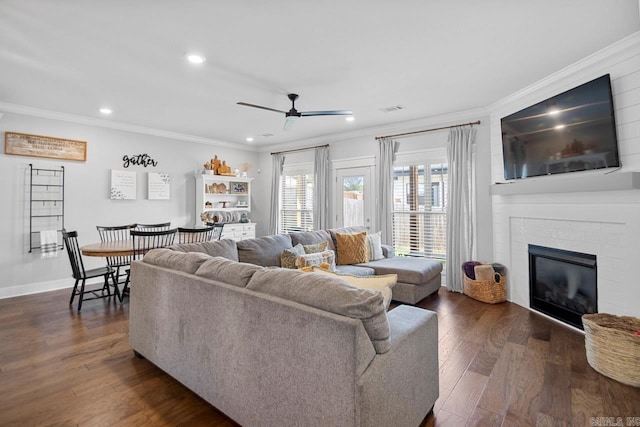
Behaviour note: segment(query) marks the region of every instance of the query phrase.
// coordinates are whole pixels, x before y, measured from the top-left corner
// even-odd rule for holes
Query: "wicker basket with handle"
[[[640,319],[627,316],[619,316],[603,313],[582,315],[582,320],[585,332],[585,343],[587,359],[590,366],[600,373],[619,382],[640,388]]]
[[[463,291],[465,295],[482,302],[494,304],[506,301],[506,280],[504,275],[495,272],[495,278],[488,280],[475,280],[470,278],[465,274],[463,272]],[[499,281],[494,280],[499,277]]]

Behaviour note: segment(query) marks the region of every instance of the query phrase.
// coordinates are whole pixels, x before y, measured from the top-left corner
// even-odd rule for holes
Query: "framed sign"
[[[111,170],[111,181],[110,200],[136,200],[136,171]]]
[[[53,137],[11,132],[5,132],[5,145],[4,154],[48,158],[79,161],[86,161],[86,141],[63,139]]]
[[[148,198],[151,200],[170,200],[170,175],[167,173],[162,173],[148,172]]]

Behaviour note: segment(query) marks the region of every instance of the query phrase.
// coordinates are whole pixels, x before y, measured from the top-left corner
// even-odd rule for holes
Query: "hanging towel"
[[[58,249],[58,234],[57,230],[46,230],[40,232],[41,254],[41,258],[57,257]]]

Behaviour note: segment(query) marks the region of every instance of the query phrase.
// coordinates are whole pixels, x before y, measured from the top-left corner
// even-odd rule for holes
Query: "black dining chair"
[[[109,266],[101,267],[87,270],[85,269],[81,252],[77,239],[78,234],[77,231],[68,231],[62,230],[63,239],[69,258],[72,270],[72,274],[75,281],[69,304],[72,305],[76,295],[79,295],[77,312],[81,311],[83,301],[111,297],[110,286],[113,286],[115,292],[114,296],[120,298],[117,283],[114,274],[115,270]],[[86,289],[86,279],[104,276],[104,283],[102,288]],[[109,276],[111,276],[113,285],[109,285]],[[85,297],[85,293],[91,294],[91,297]],[[77,288],[80,283],[80,289]]]
[[[135,228],[136,230],[145,231],[165,231],[170,229],[170,222],[163,222],[165,223],[149,224],[143,224],[137,223]]]
[[[135,229],[137,224],[128,224],[130,225],[116,226],[96,226],[101,242],[120,241],[124,241],[131,240],[130,230]],[[115,274],[118,281],[118,283],[124,283],[129,273],[129,269],[128,268],[133,258],[131,255],[129,256],[111,256],[106,258],[107,264],[108,265],[116,270]]]
[[[216,224],[201,228],[190,228],[178,227],[178,243],[193,243],[217,240],[220,239],[224,224]]]
[[[174,242],[178,229],[174,227],[174,229],[156,231],[136,230],[130,230],[130,234],[132,239],[133,253],[133,260],[141,259],[150,249],[163,248],[172,245]],[[120,301],[122,302],[129,288],[130,282],[130,275],[128,275],[124,286],[120,296]]]

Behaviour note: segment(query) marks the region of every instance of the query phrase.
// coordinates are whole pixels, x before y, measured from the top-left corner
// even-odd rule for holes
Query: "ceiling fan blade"
[[[300,112],[299,114],[302,116],[317,116],[338,115],[353,115],[352,111],[348,110],[332,110],[328,111],[314,111]]]
[[[281,110],[273,109],[275,108],[266,107],[248,103],[242,102],[237,102],[237,105],[247,106],[250,107],[257,108],[261,109],[275,112],[279,113],[286,114],[286,112]]]
[[[297,116],[287,116],[286,119],[283,129],[285,131],[289,131],[293,125],[296,120],[300,117]]]

